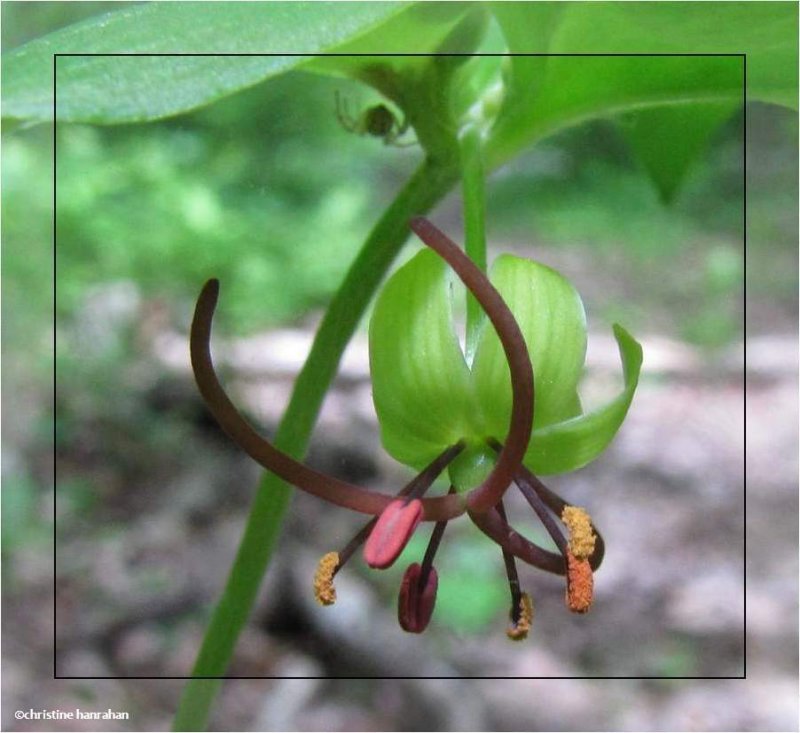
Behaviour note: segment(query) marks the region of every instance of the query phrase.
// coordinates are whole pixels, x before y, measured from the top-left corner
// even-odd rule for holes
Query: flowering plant
[[[510,639],[525,638],[533,615],[531,598],[521,591],[514,558],[567,578],[566,601],[571,611],[585,613],[592,603],[593,573],[603,559],[604,543],[584,509],[570,505],[547,488],[528,467],[551,473],[578,468],[593,459],[610,441],[625,416],[637,384],[642,357],[640,345],[619,326],[615,328],[625,370],[626,386],[618,398],[599,410],[582,415],[577,386],[585,355],[586,333],[582,302],[572,286],[555,271],[527,260],[505,256],[494,265],[494,285],[454,243],[423,217],[411,221],[412,229],[432,251],[422,251],[390,279],[379,298],[370,326],[370,359],[375,401],[384,446],[395,458],[421,471],[395,497],[379,494],[312,470],[284,453],[256,433],[233,406],[216,377],[209,351],[210,328],[220,284],[209,280],[199,297],[191,334],[192,363],[200,391],[222,427],[254,460],[295,486],[338,505],[374,516],[341,551],[323,555],[314,580],[315,597],[326,606],[336,601],[333,578],[361,545],[368,565],[381,569],[393,565],[422,520],[436,522],[422,563],[412,563],[405,572],[399,593],[398,616],[403,630],[419,633],[427,627],[434,609],[438,577],[432,562],[448,521],[464,513],[501,547],[512,595]],[[483,327],[470,370],[454,330],[444,283],[446,261],[482,306],[494,330]],[[502,495],[514,481],[555,542],[559,554],[544,549],[514,530],[507,520]],[[448,466],[452,484],[446,496],[422,498],[439,474]],[[553,515],[568,529],[566,538]],[[538,375],[534,401],[534,370]]]

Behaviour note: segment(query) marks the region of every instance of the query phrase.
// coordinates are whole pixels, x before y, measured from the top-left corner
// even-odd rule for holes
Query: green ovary
[[[477,487],[485,480],[491,471],[496,461],[496,455],[493,450],[486,445],[479,443],[469,443],[462,453],[453,461],[449,468],[450,481],[459,493],[465,492]]]

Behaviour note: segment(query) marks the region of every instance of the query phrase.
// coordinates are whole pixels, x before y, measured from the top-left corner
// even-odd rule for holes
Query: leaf
[[[668,202],[672,200],[691,166],[705,150],[713,134],[738,108],[739,104],[722,102],[654,108],[627,113],[620,118],[620,125],[635,154],[640,160],[657,187],[663,201]]]
[[[535,431],[525,457],[525,464],[536,474],[551,475],[571,471],[583,467],[599,455],[609,444],[619,429],[626,415],[637,386],[643,358],[641,345],[622,327],[615,323],[614,330],[623,364],[625,386],[619,396],[601,408],[560,423]]]
[[[490,154],[494,163],[508,158],[526,145],[569,126],[600,117],[607,117],[644,108],[674,104],[724,102],[742,98],[742,61],[735,57],[708,57],[701,60],[691,57],[570,57],[549,57],[534,92],[527,92],[510,97],[518,103],[502,112],[492,136]],[[517,71],[531,57],[525,58],[513,68]]]
[[[493,165],[497,165],[537,139],[584,120],[650,107],[675,104],[742,101],[743,53],[747,53],[748,99],[795,106],[797,85],[796,6],[788,3],[697,2],[692,4],[669,2],[650,3],[631,2],[623,3],[560,3],[558,9],[547,3],[496,3],[491,5],[513,53],[574,54],[544,57],[514,56],[507,104],[494,130],[491,151]],[[615,54],[739,54],[730,56],[609,56]],[[594,53],[598,56],[575,56]]]
[[[473,414],[469,371],[454,330],[444,262],[432,251],[422,250],[386,282],[374,310],[369,327],[370,359],[374,403],[381,427],[381,436],[385,449],[400,462],[421,468],[447,447],[469,434],[469,417]]]
[[[482,6],[472,3],[453,2],[449,3],[420,3],[394,18],[387,24],[343,47],[342,52],[361,55],[317,57],[307,68],[334,74],[351,76],[373,87],[402,109],[404,119],[413,127],[418,143],[432,158],[447,159],[456,153],[457,120],[450,103],[454,86],[453,75],[468,62],[485,33],[489,17]]]
[[[491,270],[490,279],[514,314],[525,339],[531,357],[535,379],[534,430],[574,416],[576,389],[584,364],[586,348],[586,319],[580,296],[570,282],[556,271],[537,262],[509,255],[502,255],[495,260]],[[483,410],[486,421],[486,434],[502,439],[507,434],[511,410],[511,388],[508,364],[495,330],[489,326],[482,329],[473,364],[473,377],[478,403]]]
[[[58,121],[106,123],[138,122],[166,117],[201,106],[308,61],[308,56],[93,56],[89,54],[317,54],[328,51],[403,13],[406,3],[338,2],[224,2],[185,2],[177,3],[149,3],[99,16],[30,42],[3,57],[3,116],[32,121],[50,121],[53,116],[53,54],[84,54],[57,58]]]
[[[458,2],[438,3],[415,3],[389,21],[335,49],[338,56],[319,56],[308,62],[307,70],[362,79],[369,82],[375,82],[375,67],[379,66],[384,70],[379,73],[385,77],[390,70],[395,73],[423,66],[431,60],[424,55],[437,52],[456,22],[466,11],[468,3]],[[465,39],[453,52],[468,53],[473,49],[468,44],[469,39]],[[395,56],[385,56],[385,54],[398,54]]]

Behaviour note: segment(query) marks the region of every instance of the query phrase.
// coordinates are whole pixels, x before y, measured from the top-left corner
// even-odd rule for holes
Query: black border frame
[[[413,677],[305,676],[292,678],[268,676],[110,676],[96,677],[59,675],[56,644],[57,624],[57,472],[58,462],[55,453],[55,424],[54,420],[53,507],[54,511],[53,534],[53,680],[194,680],[267,680],[300,679],[335,680],[418,679],[477,680],[496,680],[513,679],[538,680],[747,680],[747,379],[747,354],[746,335],[747,313],[747,117],[747,53],[532,53],[478,54],[456,53],[445,54],[425,53],[362,53],[356,54],[334,53],[64,53],[53,53],[53,259],[53,355],[57,353],[56,307],[57,301],[57,64],[59,57],[261,57],[277,56],[309,58],[322,56],[333,57],[381,57],[479,56],[568,57],[725,57],[740,58],[742,62],[742,101],[743,107],[742,158],[742,239],[744,272],[742,282],[743,304],[742,324],[743,352],[742,380],[743,392],[743,428],[744,448],[742,456],[743,480],[743,536],[742,581],[743,605],[742,674],[738,676],[564,676],[538,677],[479,676]],[[54,395],[57,395],[57,369],[54,359],[53,382]]]

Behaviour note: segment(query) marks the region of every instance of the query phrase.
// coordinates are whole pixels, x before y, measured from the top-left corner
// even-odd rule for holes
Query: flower
[[[424,218],[414,218],[410,227],[432,251],[423,250],[389,279],[377,301],[370,325],[370,361],[374,397],[384,446],[391,455],[420,472],[395,497],[377,493],[318,472],[282,453],[255,431],[234,407],[216,377],[209,350],[210,330],[219,291],[218,280],[207,281],[198,299],[191,331],[191,359],[199,390],[221,427],[256,461],[294,486],[343,507],[373,516],[341,551],[324,554],[314,579],[315,597],[325,606],[335,602],[334,577],[361,546],[367,565],[380,569],[393,565],[422,521],[435,523],[425,556],[405,570],[399,594],[398,615],[402,629],[417,634],[426,628],[434,610],[438,578],[433,562],[448,521],[464,513],[501,547],[511,592],[511,639],[526,637],[534,614],[531,598],[521,591],[514,558],[567,578],[566,597],[569,610],[584,613],[592,603],[593,572],[602,560],[605,545],[586,512],[554,495],[526,465],[542,473],[570,470],[591,461],[610,441],[628,410],[641,366],[641,348],[621,327],[614,327],[625,369],[626,388],[616,400],[597,411],[582,415],[576,389],[585,353],[585,321],[579,297],[567,280],[548,268],[519,258],[502,257],[494,264],[493,285],[453,242]],[[493,328],[484,327],[471,364],[467,364],[455,334],[445,282],[446,262],[480,303]],[[558,554],[544,549],[515,531],[507,521],[502,495],[515,482],[554,540]],[[444,470],[449,470],[451,487],[445,496],[425,499],[424,494]],[[537,388],[534,402],[534,369]]]

